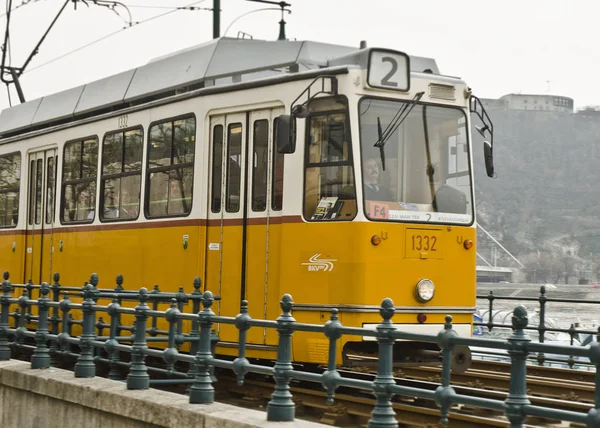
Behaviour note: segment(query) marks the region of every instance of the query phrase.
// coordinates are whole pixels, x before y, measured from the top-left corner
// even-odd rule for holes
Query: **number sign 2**
[[[410,86],[409,56],[404,53],[396,51],[374,49],[370,51],[369,60],[367,82],[369,86],[374,87],[404,91],[408,91]]]

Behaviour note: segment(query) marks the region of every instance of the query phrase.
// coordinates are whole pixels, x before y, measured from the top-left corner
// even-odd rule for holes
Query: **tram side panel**
[[[24,270],[24,261],[25,235],[24,230],[12,229],[5,230],[0,230],[0,273],[8,272],[10,275],[10,281],[16,283],[21,282]]]
[[[13,145],[0,146],[0,274],[9,271],[11,282],[21,282],[24,275],[25,231],[25,212],[27,204],[27,193],[23,190],[27,185],[27,175],[25,166],[27,162],[26,156]]]

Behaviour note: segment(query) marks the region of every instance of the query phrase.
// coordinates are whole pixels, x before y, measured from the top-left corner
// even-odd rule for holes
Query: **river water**
[[[578,323],[588,326],[593,325],[600,326],[600,288],[596,285],[584,285],[559,284],[546,286],[546,297],[550,299],[575,299],[581,301],[577,303],[546,302],[546,316],[552,319],[558,327],[567,329],[573,324]],[[540,295],[540,288],[542,284],[528,284],[484,283],[478,285],[477,296],[487,296],[491,290],[495,297],[520,297],[533,298],[533,301],[510,301],[494,300],[494,311],[499,310],[511,311],[518,305],[523,305],[528,309],[528,313],[532,313],[530,320],[537,326],[540,318],[532,314],[540,311],[540,305],[537,299]],[[485,299],[477,299],[477,308],[482,311],[489,309],[489,301]],[[506,321],[510,322],[509,316]]]

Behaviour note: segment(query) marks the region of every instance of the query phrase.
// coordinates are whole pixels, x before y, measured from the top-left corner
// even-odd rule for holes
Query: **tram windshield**
[[[373,220],[382,220],[435,223],[470,224],[473,218],[473,211],[466,115],[461,109],[399,101],[363,98],[359,104],[363,195],[367,217]]]

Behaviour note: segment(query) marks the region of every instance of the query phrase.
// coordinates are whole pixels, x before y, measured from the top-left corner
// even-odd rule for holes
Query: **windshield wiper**
[[[409,103],[404,103],[397,111],[385,130],[381,131],[381,125],[380,118],[377,116],[378,128],[378,139],[374,146],[375,147],[379,147],[383,170],[385,170],[385,156],[384,147],[389,138],[390,138],[408,116],[416,104],[423,96],[425,92],[418,92]]]

